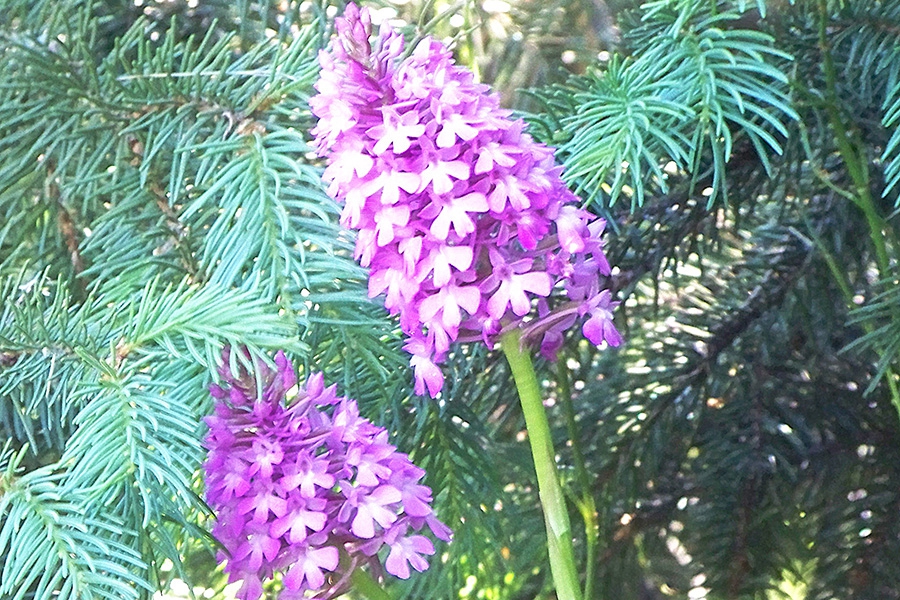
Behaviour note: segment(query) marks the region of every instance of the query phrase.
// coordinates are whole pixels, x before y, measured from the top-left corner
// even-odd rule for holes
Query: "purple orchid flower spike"
[[[351,569],[366,563],[377,563],[379,550],[386,548],[387,558],[383,569],[400,578],[409,578],[411,568],[421,571],[427,567],[426,555],[434,554],[433,543],[418,532],[427,527],[439,539],[450,541],[450,530],[436,518],[431,508],[431,490],[419,482],[425,473],[389,443],[386,431],[361,417],[355,401],[337,397],[334,386],[326,388],[321,374],[313,374],[289,402],[286,397],[296,383],[293,367],[282,351],[275,356],[275,369],[257,364],[261,392],[254,374],[241,367],[237,375],[230,373],[230,350],[225,350],[220,373],[222,384],[210,386],[216,402],[214,414],[206,418],[208,458],[205,463],[207,501],[217,515],[212,535],[222,544],[226,572],[231,582],[244,581],[237,595],[243,600],[256,600],[262,596],[264,582],[279,573],[283,576],[284,598],[303,598],[308,591],[320,592],[321,597],[334,597],[345,589]]]
[[[386,294],[385,308],[400,317],[415,374],[416,393],[436,396],[444,385],[439,366],[453,340],[478,341],[494,346],[503,331],[526,324],[526,341],[541,343],[545,356],[555,356],[565,328],[585,319],[583,334],[595,344],[619,345],[622,340],[610,317],[617,303],[601,293],[610,271],[601,240],[604,222],[578,207],[578,200],[563,183],[551,149],[534,141],[485,86],[475,83],[472,73],[454,63],[449,52],[440,42],[427,37],[404,59],[402,38],[385,25],[374,38],[369,13],[350,3],[338,23],[332,51],[319,54],[322,71],[310,107],[319,120],[313,131],[318,152],[329,160],[324,176],[330,193],[343,205],[342,224],[358,230],[356,256],[370,271],[369,295]]]

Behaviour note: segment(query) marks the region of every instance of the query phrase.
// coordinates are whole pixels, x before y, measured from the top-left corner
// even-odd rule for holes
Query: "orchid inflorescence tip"
[[[455,64],[449,51],[438,41],[425,37],[405,59],[403,38],[386,23],[374,38],[368,11],[349,3],[337,23],[331,52],[320,52],[321,75],[309,105],[319,120],[313,131],[318,153],[328,159],[324,175],[330,194],[342,205],[341,224],[357,231],[355,255],[370,270],[369,295],[385,295],[385,307],[399,318],[415,373],[416,393],[436,396],[445,381],[439,366],[454,341],[482,340],[493,348],[503,331],[524,325],[545,356],[554,360],[566,330],[581,320],[583,334],[594,344],[620,345],[622,339],[613,324],[612,310],[617,304],[603,284],[611,272],[601,239],[606,223],[580,207],[578,198],[564,184],[552,150],[532,139],[521,120],[513,120],[486,86],[475,82],[472,72]]]

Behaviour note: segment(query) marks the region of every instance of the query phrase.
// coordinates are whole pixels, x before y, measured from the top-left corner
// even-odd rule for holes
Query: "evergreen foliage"
[[[211,411],[208,386],[223,345],[244,346],[260,357],[280,348],[317,367],[370,401],[389,397],[384,383],[398,379],[393,327],[365,294],[364,273],[348,255],[351,240],[336,227],[336,210],[322,190],[318,170],[306,160],[307,98],[317,73],[316,52],[328,37],[323,14],[307,14],[304,26],[289,23],[273,36],[250,28],[246,16],[218,10],[221,20],[200,34],[151,18],[109,20],[110,5],[90,2],[48,3],[12,2],[3,4],[0,158],[3,221],[0,245],[3,303],[0,333],[2,352],[2,430],[6,444],[0,553],[4,563],[0,597],[35,598],[147,597],[172,576],[160,570],[168,558],[178,576],[191,579],[181,566],[188,544],[206,540],[209,512],[200,497],[198,474],[203,455],[201,417]]]
[[[529,113],[533,136],[556,147],[571,187],[610,222],[609,249],[625,346],[602,353],[574,338],[564,347],[563,369],[539,362],[582,563],[596,598],[624,600],[671,597],[746,598],[900,598],[900,427],[897,209],[900,169],[900,0],[690,0],[561,2],[517,3],[506,13],[487,3],[406,3],[401,10],[410,38],[434,32],[455,40],[458,57]],[[446,384],[439,401],[415,398],[396,323],[366,293],[366,273],[352,260],[353,239],[341,229],[308,145],[308,100],[335,7],[292,1],[125,2],[0,0],[0,438],[0,599],[150,598],[175,578],[220,588],[199,475],[209,386],[223,345],[240,345],[267,361],[278,348],[355,399],[427,473],[437,515],[456,532],[425,573],[388,585],[393,598],[550,598],[543,525],[518,402],[503,358],[479,346],[458,346],[445,364]]]
[[[536,93],[543,106],[532,118],[541,136],[558,144],[572,183],[620,228],[610,260],[619,265],[629,345],[614,358],[573,349],[581,439],[600,513],[599,598],[657,597],[661,588],[680,598],[702,586],[711,598],[782,598],[785,582],[803,582],[790,598],[896,598],[900,585],[897,501],[898,396],[893,368],[897,353],[895,208],[898,40],[897,2],[683,2],[654,2],[619,14],[627,56]]]

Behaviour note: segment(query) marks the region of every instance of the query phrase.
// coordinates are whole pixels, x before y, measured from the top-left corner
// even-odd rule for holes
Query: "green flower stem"
[[[580,512],[584,523],[586,552],[584,598],[593,599],[593,587],[597,545],[599,540],[598,520],[596,506],[584,457],[579,440],[568,370],[562,358],[557,364],[557,376],[559,391],[559,399],[565,412],[568,435],[572,445],[573,458],[577,480],[581,489],[581,497],[577,503]]]
[[[509,364],[515,381],[524,415],[536,471],[540,498],[543,509],[547,534],[550,565],[558,600],[581,600],[581,592],[575,563],[570,524],[562,490],[559,482],[549,425],[530,355],[522,349],[520,342],[521,331],[514,329],[501,335],[500,344]]]
[[[868,162],[863,149],[855,147],[839,110],[837,90],[837,74],[828,40],[828,6],[826,0],[819,0],[820,19],[819,24],[819,44],[823,57],[823,70],[826,82],[825,107],[829,122],[834,132],[835,143],[852,181],[854,189],[850,199],[862,212],[866,218],[875,252],[880,278],[886,281],[891,275],[891,267],[887,249],[885,231],[889,225],[878,211],[870,190]],[[885,374],[893,403],[900,416],[900,393],[893,368],[889,366]],[[900,313],[894,311],[893,319],[900,320]]]
[[[355,590],[369,600],[391,600],[391,596],[387,594],[383,588],[379,585],[371,575],[359,565],[351,574],[351,581]]]
[[[819,0],[821,15],[819,33],[819,42],[823,57],[823,69],[826,81],[825,108],[829,122],[833,129],[837,148],[843,160],[854,186],[854,202],[866,218],[871,239],[875,249],[876,259],[882,279],[890,276],[889,263],[884,234],[887,224],[877,209],[869,188],[869,176],[867,160],[863,151],[854,147],[838,107],[837,84],[837,76],[828,41],[827,27],[828,9],[826,0]]]
[[[843,295],[848,308],[852,309],[856,306],[853,300],[853,292],[845,274],[835,258],[820,239],[815,234],[812,227],[807,220],[807,228],[810,232],[814,243],[826,262]],[[900,390],[896,381],[897,377],[893,367],[888,366],[885,372],[885,376],[893,404],[900,418]],[[871,334],[875,329],[873,324],[867,320],[860,323],[867,334]]]

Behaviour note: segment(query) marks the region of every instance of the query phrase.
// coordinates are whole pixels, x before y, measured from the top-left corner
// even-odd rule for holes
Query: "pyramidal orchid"
[[[435,396],[444,385],[440,365],[453,341],[480,340],[493,347],[503,332],[518,327],[529,342],[539,342],[544,356],[554,359],[564,331],[581,321],[585,337],[595,344],[617,345],[622,341],[612,322],[613,300],[603,284],[611,271],[600,240],[606,223],[578,207],[578,200],[565,185],[551,149],[534,141],[524,130],[524,123],[513,119],[486,86],[475,83],[472,73],[454,63],[450,53],[440,42],[426,37],[405,57],[402,37],[385,24],[374,39],[369,14],[350,3],[337,23],[331,52],[320,52],[321,76],[309,105],[319,120],[314,130],[317,151],[329,162],[324,174],[329,193],[342,205],[341,223],[357,231],[356,258],[370,270],[369,295],[384,295],[386,309],[399,316],[415,373],[416,393]]]
[[[231,582],[243,581],[237,596],[243,600],[256,600],[263,595],[263,582],[281,574],[284,599],[308,597],[307,590],[319,593],[318,598],[332,598],[346,590],[353,570],[366,563],[379,563],[379,552],[386,556],[383,569],[400,578],[410,577],[410,567],[421,572],[429,565],[424,557],[436,552],[430,539],[418,533],[427,526],[437,538],[449,541],[451,531],[433,515],[430,489],[420,483],[425,473],[389,443],[386,431],[361,417],[355,401],[336,395],[334,386],[326,388],[321,374],[313,374],[288,403],[285,395],[297,384],[293,368],[283,352],[275,356],[276,369],[258,365],[259,378],[240,366],[237,376],[230,371],[230,350],[226,350],[219,373],[223,384],[210,386],[216,402],[214,415],[206,417],[208,458],[204,464],[207,500],[217,517],[212,533],[224,548],[220,557]]]

